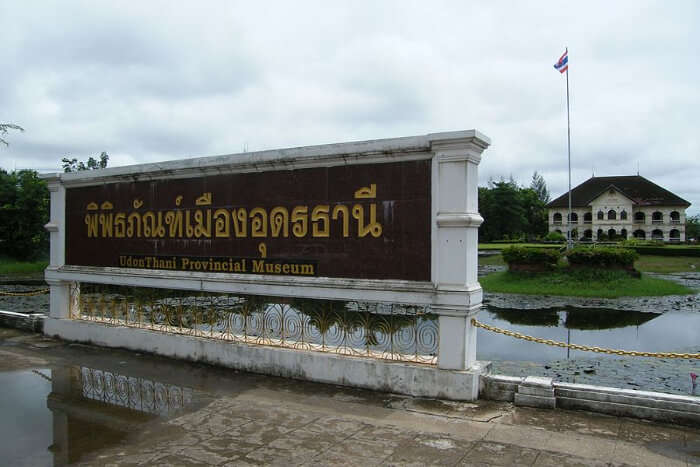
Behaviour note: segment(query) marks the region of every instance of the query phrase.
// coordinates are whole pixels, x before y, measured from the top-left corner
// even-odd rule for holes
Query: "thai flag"
[[[568,48],[554,66],[555,69],[562,73],[566,72],[568,69]]]

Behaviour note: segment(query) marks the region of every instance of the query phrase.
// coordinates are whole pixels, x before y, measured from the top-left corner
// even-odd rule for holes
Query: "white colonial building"
[[[668,242],[685,242],[685,210],[691,205],[687,201],[641,176],[632,176],[592,177],[571,190],[572,206],[571,224],[572,236],[575,240],[599,240],[636,238],[662,240]],[[568,191],[547,205],[550,232],[555,231],[567,235]]]

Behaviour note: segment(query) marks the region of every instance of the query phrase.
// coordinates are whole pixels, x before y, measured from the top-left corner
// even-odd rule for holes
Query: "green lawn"
[[[700,257],[682,257],[646,255],[642,255],[635,263],[635,268],[640,271],[647,272],[667,273],[678,272],[700,271]]]
[[[481,256],[478,257],[478,262],[479,266],[492,265],[506,265],[501,254],[493,254],[495,255]]]
[[[47,261],[24,262],[6,258],[0,258],[0,275],[18,275],[42,272],[47,267],[48,263]]]
[[[616,298],[626,296],[655,296],[691,294],[695,291],[674,282],[644,276],[640,279],[634,278],[621,271],[565,271],[558,270],[550,272],[534,274],[509,272],[499,272],[480,278],[480,283],[486,292],[571,296],[609,298]]]

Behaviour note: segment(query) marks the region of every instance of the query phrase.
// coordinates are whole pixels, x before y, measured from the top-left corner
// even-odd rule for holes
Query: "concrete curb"
[[[0,327],[5,327],[19,329],[27,331],[42,333],[43,329],[44,319],[47,317],[43,314],[37,313],[20,313],[0,310]]]
[[[570,383],[553,382],[551,378],[528,377],[524,378],[498,375],[487,375],[481,377],[479,398],[483,399],[514,402],[515,405],[542,408],[558,408],[590,411],[618,416],[623,416],[695,426],[700,426],[700,397],[680,395]]]

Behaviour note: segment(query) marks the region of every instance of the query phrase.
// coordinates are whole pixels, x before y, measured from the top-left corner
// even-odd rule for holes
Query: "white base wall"
[[[471,369],[466,371],[439,369],[433,366],[395,362],[327,353],[234,343],[199,337],[170,334],[122,326],[115,326],[68,319],[46,318],[44,325],[44,334],[68,340],[87,343],[108,347],[147,352],[174,358],[207,363],[251,372],[331,384],[335,384],[423,397],[471,401],[478,398],[480,376],[488,372],[490,364],[481,362],[475,363]]]

